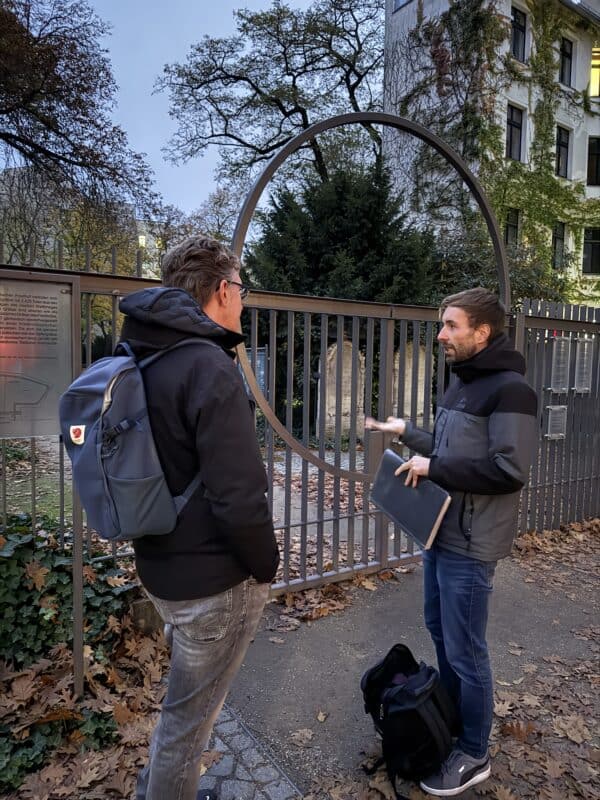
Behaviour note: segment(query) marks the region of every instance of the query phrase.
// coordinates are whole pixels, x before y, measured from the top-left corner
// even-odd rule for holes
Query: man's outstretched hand
[[[395,471],[395,475],[398,476],[403,472],[407,472],[405,485],[416,487],[419,477],[428,477],[429,471],[430,459],[420,456],[413,456]],[[385,422],[379,421],[368,415],[365,419],[365,429],[382,431],[382,432],[395,434],[401,437],[404,435],[406,427],[405,419],[389,416]]]
[[[365,429],[383,431],[381,432],[396,434],[400,436],[404,434],[406,426],[405,419],[389,416],[385,422],[377,420],[369,416],[365,416]]]

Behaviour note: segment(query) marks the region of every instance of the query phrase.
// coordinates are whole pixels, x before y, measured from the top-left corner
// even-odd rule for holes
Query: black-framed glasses
[[[227,283],[235,285],[239,287],[239,291],[240,297],[243,300],[249,295],[250,291],[250,287],[239,282],[232,280],[227,280]]]

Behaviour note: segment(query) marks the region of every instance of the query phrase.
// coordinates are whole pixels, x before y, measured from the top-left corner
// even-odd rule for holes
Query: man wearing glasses
[[[244,340],[241,331],[242,302],[250,290],[239,281],[240,261],[227,247],[213,239],[193,235],[167,253],[162,261],[163,286],[139,291],[124,298],[120,307],[125,316],[122,335],[140,358],[184,340],[195,340],[164,355],[144,369],[148,409],[155,442],[172,495],[180,495],[197,476],[201,484],[181,513],[175,530],[166,536],[146,536],[133,541],[139,578],[166,625],[171,646],[171,660],[167,694],[151,741],[148,764],[139,774],[135,800],[210,800],[215,796],[209,791],[198,792],[199,763],[215,721],[256,629],[280,560],[266,497],[267,479],[255,433],[252,409],[232,349]]]

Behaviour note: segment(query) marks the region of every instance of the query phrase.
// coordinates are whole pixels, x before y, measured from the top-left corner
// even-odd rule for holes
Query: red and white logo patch
[[[85,435],[85,425],[74,425],[70,427],[70,437],[73,444],[77,445],[81,445],[84,443]]]

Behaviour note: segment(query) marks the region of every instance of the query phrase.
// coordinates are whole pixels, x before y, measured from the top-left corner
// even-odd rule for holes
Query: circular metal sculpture
[[[257,179],[246,197],[238,218],[231,245],[233,251],[241,257],[248,228],[261,195],[278,168],[289,156],[318,134],[330,129],[351,124],[377,124],[392,127],[417,137],[437,150],[457,171],[469,188],[477,203],[486,222],[493,245],[499,281],[500,297],[506,308],[510,310],[510,283],[505,250],[497,220],[481,185],[460,155],[437,136],[421,125],[405,118],[380,112],[358,112],[335,116],[311,126],[285,144],[277,154],[271,159]],[[255,399],[268,422],[281,438],[302,457],[319,468],[346,480],[363,482],[370,477],[364,473],[347,471],[334,466],[316,456],[291,435],[278,419],[269,405],[259,386],[247,356],[243,343],[238,348],[238,358]]]

